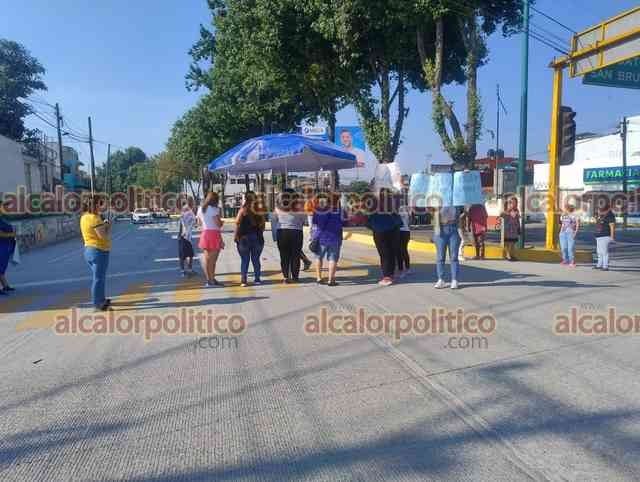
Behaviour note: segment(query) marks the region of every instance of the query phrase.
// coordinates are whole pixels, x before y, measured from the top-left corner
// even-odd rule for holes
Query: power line
[[[529,2],[530,6],[531,9],[544,17],[560,26],[565,29],[574,34],[577,34],[578,32],[562,23],[553,17],[547,14],[536,8]]]
[[[80,137],[87,137],[88,139],[88,134],[84,131],[81,129],[76,128],[75,126],[66,120],[65,121],[64,119],[63,124],[68,131],[70,131]]]
[[[569,53],[563,46],[556,43],[559,39],[563,43],[566,41],[559,36],[550,32],[543,28],[536,25],[534,26],[543,32],[534,32],[529,30],[531,38],[543,44],[564,55],[568,55]],[[475,8],[466,1],[468,0],[459,0],[457,5],[446,4],[446,7],[449,11],[467,16],[472,14],[474,12]],[[577,33],[573,30],[552,17],[534,8],[536,12],[573,33]],[[518,33],[522,33],[526,30],[522,29]]]
[[[537,40],[546,42],[548,46],[549,46],[560,52],[568,54],[567,49],[562,45],[551,39],[550,39],[536,29],[532,29],[530,28],[529,32],[537,37]]]
[[[533,22],[530,22],[533,27],[542,32],[548,37],[550,37],[561,44],[568,43],[567,39],[563,38],[560,36],[556,34]]]
[[[47,106],[53,109],[55,109],[55,106],[43,100],[40,100],[34,97],[31,97],[26,99],[28,102],[32,102],[38,104]]]
[[[530,30],[529,29],[529,33],[531,37],[532,38],[564,55],[568,55],[568,52],[562,48],[556,45],[551,41],[536,33]],[[521,32],[522,34],[526,31],[522,30]]]
[[[32,112],[32,115],[36,116],[39,119],[50,127],[57,129],[57,126],[53,124],[49,121],[36,112]]]

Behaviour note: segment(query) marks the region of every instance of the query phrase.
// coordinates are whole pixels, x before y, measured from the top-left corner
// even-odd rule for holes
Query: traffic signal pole
[[[627,230],[628,224],[628,198],[627,155],[627,119],[625,116],[622,121],[621,129],[622,149],[623,175],[623,187],[624,199],[623,224],[623,229]]]
[[[521,233],[519,237],[519,247],[524,249],[525,243],[526,196],[525,177],[525,172],[527,160],[527,140],[528,106],[528,74],[529,52],[529,1],[525,0],[524,4],[523,21],[524,27],[523,31],[522,52],[522,82],[521,95],[520,128],[519,160],[518,163],[518,189],[521,213]]]
[[[563,75],[564,64],[555,64],[554,69],[552,101],[551,132],[549,151],[549,167],[548,190],[547,208],[546,231],[546,249],[553,250],[557,250],[557,236],[559,229],[558,214],[559,182],[559,171],[561,151],[560,126],[560,118],[562,99]]]
[[[559,168],[561,164],[569,164],[573,162],[575,145],[565,146],[569,140],[575,142],[575,112],[569,109],[562,110],[563,70],[568,67],[573,78],[640,55],[640,50],[635,42],[640,36],[640,29],[636,22],[630,25],[628,20],[640,12],[640,7],[636,7],[624,13],[573,36],[571,51],[565,56],[553,60],[550,66],[554,71],[553,82],[551,133],[549,148],[549,170],[546,229],[546,250],[557,250],[557,242],[559,210]],[[587,35],[592,35],[595,31],[602,38],[583,47],[581,39]],[[561,114],[566,120],[566,127],[560,135]]]

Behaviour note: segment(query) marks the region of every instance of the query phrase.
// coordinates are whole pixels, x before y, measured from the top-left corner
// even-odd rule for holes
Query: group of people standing
[[[371,195],[367,207],[357,206],[349,213],[342,207],[340,193],[302,194],[287,188],[279,195],[273,211],[269,217],[263,199],[252,192],[245,193],[244,202],[235,219],[234,240],[240,259],[241,285],[248,286],[249,266],[253,265],[253,284],[262,283],[261,257],[265,243],[264,232],[268,219],[279,253],[283,284],[298,283],[302,264],[307,271],[312,264],[303,251],[305,222],[310,226],[308,250],[316,257],[316,283],[338,286],[336,276],[343,240],[351,236],[343,230],[349,224],[364,225],[371,230],[380,261],[382,275],[378,283],[387,287],[410,273],[411,264],[408,247],[411,239],[410,221],[411,213],[401,197],[388,190],[381,190],[377,196]],[[446,207],[430,209],[434,230],[433,239],[436,249],[437,288],[459,289],[459,263],[463,255],[465,237],[472,236],[476,259],[484,259],[488,216],[484,206],[479,204],[463,207]],[[202,263],[206,287],[222,286],[216,278],[216,266],[220,253],[225,247],[222,235],[223,222],[217,193],[211,191],[195,212],[191,204],[184,204],[179,222],[178,245],[180,268],[185,277],[193,274],[194,248],[193,241],[195,228],[202,228],[198,245],[202,252]],[[92,301],[97,310],[108,310],[111,302],[105,295],[105,281],[111,246],[111,223],[100,216],[100,207],[94,198],[85,204],[80,224],[85,246],[84,256],[92,274]],[[615,217],[609,206],[600,207],[596,217],[595,231],[597,258],[594,269],[609,270],[609,246],[615,239]],[[560,241],[563,265],[575,267],[575,239],[580,228],[580,221],[574,206],[568,205],[560,217]],[[516,198],[511,198],[500,216],[504,225],[504,242],[505,258],[514,261],[514,247],[520,235],[520,215]],[[4,275],[9,257],[15,248],[15,233],[9,224],[0,219],[0,295],[12,290]],[[445,265],[448,252],[450,263],[450,283],[446,282]],[[322,277],[325,266],[329,272],[326,280]]]

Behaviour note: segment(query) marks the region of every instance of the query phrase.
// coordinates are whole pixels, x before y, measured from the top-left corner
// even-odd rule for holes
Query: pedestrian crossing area
[[[220,305],[220,309],[232,310],[230,305],[238,305],[254,299],[258,302],[276,296],[279,292],[312,289],[319,289],[315,283],[315,267],[301,274],[301,284],[282,284],[282,276],[274,262],[267,262],[262,274],[262,284],[256,286],[251,282],[253,273],[249,272],[249,286],[241,286],[240,272],[220,273],[217,278],[224,286],[209,288],[205,287],[203,277],[198,274],[188,277],[179,277],[178,271],[157,273],[147,276],[148,280],[139,279],[146,276],[132,271],[133,280],[127,281],[120,272],[113,280],[107,280],[108,294],[112,302],[112,310],[118,315],[132,316],[136,314],[164,313],[181,308],[196,308],[200,305]],[[89,282],[84,279],[70,285],[56,288],[27,287],[6,298],[0,306],[0,326],[14,324],[17,332],[51,329],[61,317],[69,316],[73,309],[81,315],[93,313],[93,308],[89,301]],[[337,279],[355,282],[360,279],[371,278],[371,266],[376,258],[341,260]],[[232,311],[242,311],[242,306],[235,306]]]

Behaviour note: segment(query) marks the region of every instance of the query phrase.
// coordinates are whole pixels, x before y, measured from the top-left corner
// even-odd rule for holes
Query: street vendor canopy
[[[250,174],[270,172],[310,172],[324,170],[331,170],[350,169],[356,167],[356,156],[344,149],[330,142],[317,140],[295,134],[272,134],[250,139],[236,146],[209,163],[208,169],[213,172],[224,172],[235,175]]]

